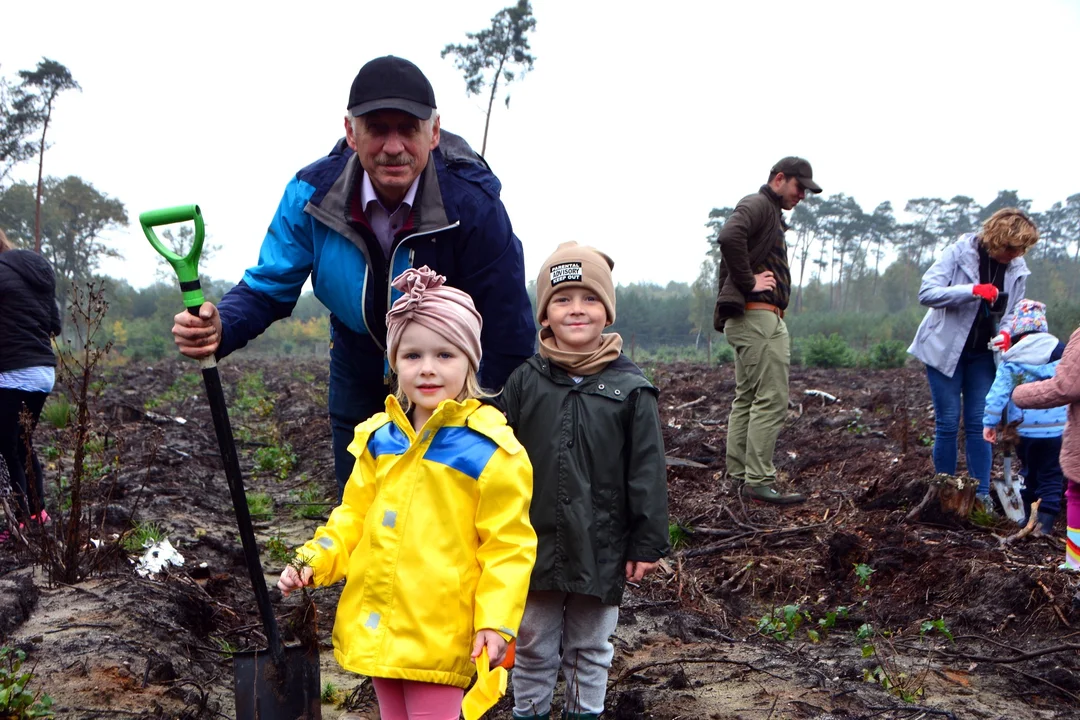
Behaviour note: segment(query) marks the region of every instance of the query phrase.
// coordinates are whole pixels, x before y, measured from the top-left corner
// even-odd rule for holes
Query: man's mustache
[[[404,165],[411,166],[415,165],[415,159],[407,153],[402,153],[394,156],[384,155],[380,155],[375,158],[376,165],[381,165],[400,166]]]

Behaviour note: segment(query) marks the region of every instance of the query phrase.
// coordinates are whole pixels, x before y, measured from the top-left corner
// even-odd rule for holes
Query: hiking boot
[[[1056,514],[1037,512],[1037,526],[1043,535],[1053,535],[1053,529],[1056,519]]]
[[[761,485],[756,485],[744,484],[741,491],[742,495],[760,502],[778,505],[790,505],[804,502],[807,498],[803,495],[798,493],[782,493],[776,490],[772,482]]]
[[[995,514],[995,511],[991,494],[976,494],[976,501],[981,504],[983,511],[989,514]]]

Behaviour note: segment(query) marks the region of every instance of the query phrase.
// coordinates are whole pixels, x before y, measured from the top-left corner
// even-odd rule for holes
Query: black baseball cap
[[[822,188],[813,181],[811,165],[807,160],[793,156],[789,156],[782,159],[773,166],[770,172],[773,173],[781,172],[787,177],[795,177],[807,191],[814,193],[822,193]]]
[[[436,105],[432,86],[417,66],[407,60],[393,56],[386,56],[371,60],[362,67],[352,83],[348,104],[348,112],[353,116],[361,116],[374,111],[391,109],[405,112],[423,120],[429,119]]]

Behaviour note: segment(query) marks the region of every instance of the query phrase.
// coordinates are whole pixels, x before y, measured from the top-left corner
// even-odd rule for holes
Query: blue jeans
[[[348,446],[352,442],[356,425],[384,409],[389,388],[384,379],[384,353],[370,337],[353,332],[332,318],[329,384],[329,411],[331,422],[336,477],[339,493],[339,502],[356,460],[348,451]]]
[[[970,353],[965,350],[960,357],[952,378],[927,365],[927,373],[935,414],[935,438],[933,453],[935,472],[955,475],[957,467],[959,426],[962,412],[965,436],[965,452],[968,474],[979,482],[978,494],[989,494],[992,453],[991,445],[982,438],[985,399],[995,379],[996,369],[992,352]]]

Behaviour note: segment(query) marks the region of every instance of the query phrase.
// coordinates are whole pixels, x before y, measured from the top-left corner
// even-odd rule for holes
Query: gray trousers
[[[555,592],[529,592],[516,649],[516,659],[512,674],[515,716],[544,715],[550,711],[553,693],[560,667],[566,684],[564,711],[572,713],[599,714],[603,711],[608,675],[614,651],[609,639],[616,629],[619,606],[605,605],[596,597],[579,594]]]

